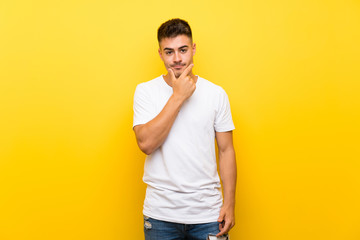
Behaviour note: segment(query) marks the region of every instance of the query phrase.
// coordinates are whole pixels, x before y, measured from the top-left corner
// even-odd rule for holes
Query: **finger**
[[[191,81],[194,83],[195,83],[194,79],[190,76],[186,76],[184,79],[188,81],[190,80]]]
[[[184,71],[181,75],[180,77],[183,76],[189,75],[189,74],[191,71],[194,65],[195,64],[190,64]]]
[[[225,214],[222,212],[220,212],[219,217],[217,221],[221,223],[222,222],[223,222]]]
[[[221,229],[219,229],[220,231],[216,236],[218,237],[223,235],[227,233],[230,229],[231,224],[229,223],[231,222],[225,222],[225,226]]]

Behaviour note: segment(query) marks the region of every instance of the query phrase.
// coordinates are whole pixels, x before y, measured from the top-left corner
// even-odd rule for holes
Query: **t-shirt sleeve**
[[[155,117],[154,114],[154,104],[152,104],[150,94],[146,89],[144,85],[143,84],[139,84],[136,88],[134,96],[134,100],[133,109],[134,113],[133,118],[133,128],[137,125],[144,124],[151,120]]]
[[[230,107],[230,105],[228,97],[225,91],[221,88],[219,96],[218,104],[216,114],[215,122],[214,127],[216,132],[224,132],[234,130],[235,128],[232,118]]]

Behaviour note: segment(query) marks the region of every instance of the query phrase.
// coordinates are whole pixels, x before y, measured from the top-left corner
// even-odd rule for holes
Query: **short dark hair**
[[[166,21],[158,28],[158,32],[157,36],[159,44],[161,40],[165,38],[173,38],[178,36],[179,35],[185,35],[189,37],[192,41],[192,34],[191,29],[187,21],[177,18]]]

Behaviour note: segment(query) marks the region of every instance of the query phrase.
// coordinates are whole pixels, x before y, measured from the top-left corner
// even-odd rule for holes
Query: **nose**
[[[174,56],[173,61],[177,63],[181,62],[181,56],[179,52],[175,52],[173,56]]]

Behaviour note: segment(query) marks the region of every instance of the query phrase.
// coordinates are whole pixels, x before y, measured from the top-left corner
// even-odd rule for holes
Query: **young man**
[[[232,137],[233,123],[228,98],[224,90],[220,87],[192,73],[193,57],[197,48],[193,41],[190,27],[186,21],[179,19],[172,19],[162,24],[158,30],[159,54],[167,70],[167,74],[138,85],[135,92],[134,101],[134,118],[133,127],[138,145],[143,152],[148,155],[145,161],[144,175],[143,179],[147,186],[146,196],[143,208],[145,240],[191,239],[205,240],[212,236],[225,236],[234,225],[235,190],[236,180],[236,163]],[[224,199],[222,199],[221,187],[217,169],[215,146],[215,138],[218,146],[219,158],[219,168],[223,186]]]

